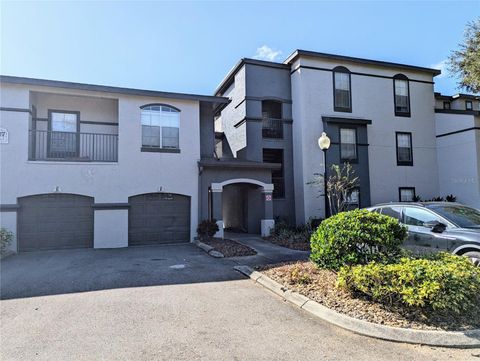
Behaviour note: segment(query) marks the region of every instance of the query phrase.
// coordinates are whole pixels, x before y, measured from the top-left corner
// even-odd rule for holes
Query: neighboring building
[[[16,239],[11,248],[18,251],[86,247],[100,248],[191,241],[196,235],[196,228],[200,220],[216,219],[222,237],[224,229],[268,235],[275,219],[298,225],[325,216],[323,190],[310,184],[315,175],[334,164],[350,161],[360,179],[359,189],[351,196],[351,207],[364,207],[381,202],[411,200],[416,194],[425,199],[450,193],[467,200],[478,199],[478,152],[478,97],[437,97],[437,102],[450,101],[450,110],[436,110],[432,79],[441,72],[434,69],[298,50],[283,63],[243,59],[229,72],[212,96],[173,93],[3,76],[1,80],[0,155],[0,224],[16,232]],[[476,189],[468,183],[462,190],[448,175],[461,158],[462,149],[469,153],[476,149],[476,158],[469,160],[468,172],[460,173],[459,179],[472,179]],[[324,130],[331,139],[331,146],[324,157],[316,142]],[[472,101],[472,110],[455,110],[462,98]],[[455,140],[457,155],[448,149],[448,155],[442,155],[451,138]],[[465,147],[460,136],[473,138],[474,146]]]
[[[459,94],[452,96],[447,96],[435,93],[436,102],[435,110],[437,148],[440,194],[444,196],[451,194],[457,197],[456,201],[480,208],[480,97],[463,94]]]

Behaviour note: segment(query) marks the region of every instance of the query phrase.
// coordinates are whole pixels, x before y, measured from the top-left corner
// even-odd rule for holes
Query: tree
[[[334,215],[340,212],[347,210],[348,200],[354,190],[358,187],[359,177],[355,177],[355,172],[350,164],[346,162],[342,166],[334,164],[331,167],[331,174],[327,179],[327,196],[331,215]],[[324,196],[323,188],[324,182],[324,175],[315,172],[313,181],[306,183],[321,187],[322,189],[319,196]]]
[[[467,92],[480,93],[480,18],[468,23],[465,30],[464,38],[464,42],[459,45],[459,49],[452,52],[448,60],[448,71],[454,76],[459,79],[459,87],[466,89]]]

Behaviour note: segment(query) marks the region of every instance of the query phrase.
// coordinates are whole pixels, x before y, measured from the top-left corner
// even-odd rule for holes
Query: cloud
[[[445,59],[435,64],[432,64],[430,67],[434,69],[437,69],[441,71],[441,75],[437,76],[437,78],[442,78],[447,76],[447,59]]]
[[[253,58],[261,60],[274,61],[275,61],[278,56],[282,54],[282,53],[283,52],[274,50],[268,46],[267,45],[263,45],[262,47],[257,48],[256,52]]]

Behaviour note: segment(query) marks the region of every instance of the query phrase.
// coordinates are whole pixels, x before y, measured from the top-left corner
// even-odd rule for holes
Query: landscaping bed
[[[344,289],[336,287],[337,273],[331,270],[318,268],[312,261],[303,261],[294,263],[269,266],[258,268],[257,270],[293,291],[297,292],[331,309],[355,318],[374,323],[396,327],[429,330],[437,330],[462,331],[480,328],[480,307],[459,314],[451,311],[435,311],[429,308],[411,307],[399,305],[392,305],[375,302],[364,295],[352,293]]]
[[[255,250],[245,245],[239,243],[229,239],[214,238],[206,240],[202,240],[202,242],[212,247],[217,251],[221,253],[226,257],[230,257],[249,256],[257,254]]]
[[[310,244],[309,239],[303,239],[272,237],[267,237],[266,240],[276,245],[284,247],[291,249],[303,251],[310,251]]]

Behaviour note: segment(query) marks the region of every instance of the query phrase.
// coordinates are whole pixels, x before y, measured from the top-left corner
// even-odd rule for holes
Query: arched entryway
[[[217,236],[223,237],[223,230],[237,231],[252,233],[259,233],[263,236],[268,236],[274,224],[272,199],[273,185],[252,179],[244,178],[237,178],[218,183],[211,183],[211,217],[217,220],[220,230]]]

